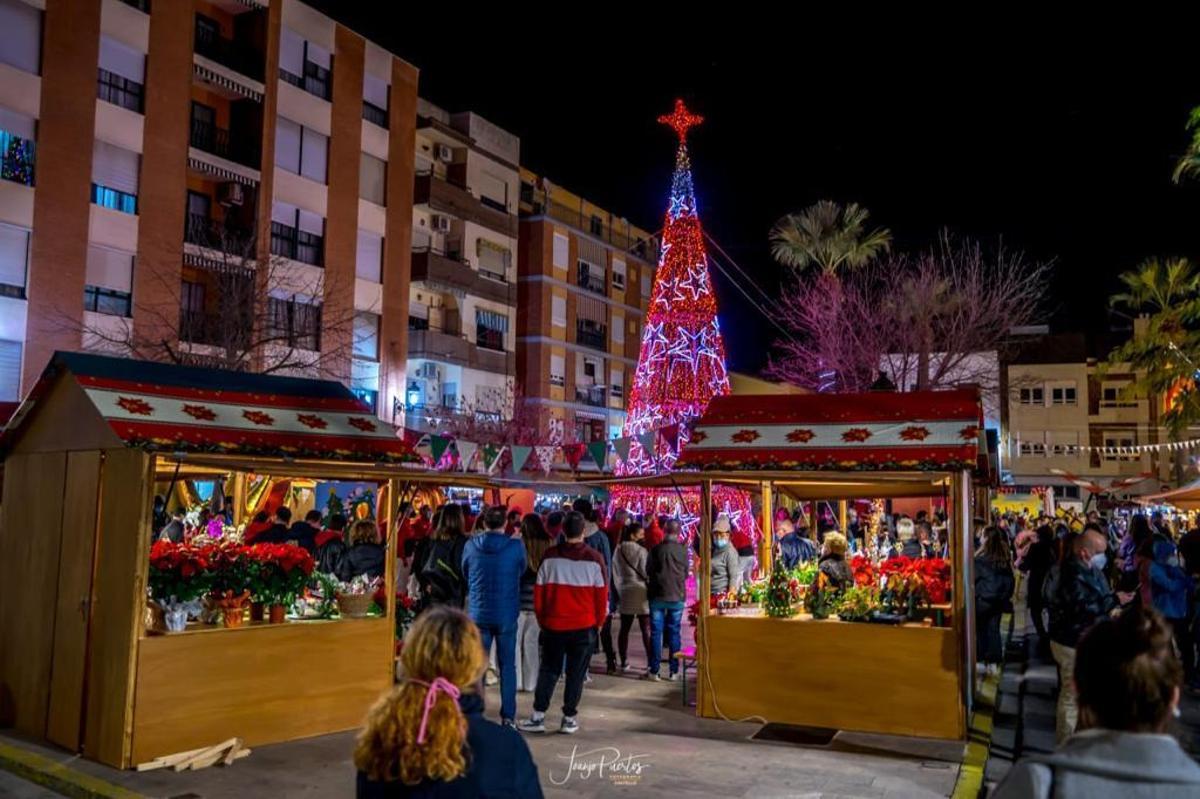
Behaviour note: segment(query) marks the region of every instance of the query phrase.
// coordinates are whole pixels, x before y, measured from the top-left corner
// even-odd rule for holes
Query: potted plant
[[[851,622],[864,622],[869,620],[871,616],[879,607],[879,590],[871,586],[854,586],[843,591],[837,603],[837,615],[840,620]]]
[[[188,612],[187,605],[204,593],[207,588],[209,563],[204,549],[161,539],[153,544],[150,554],[148,588],[152,600],[162,609],[164,625],[168,631],[181,631],[186,627]]]
[[[252,565],[244,546],[225,541],[219,541],[204,546],[209,565],[210,585],[210,601],[220,615],[223,625],[228,628],[241,627],[250,598],[251,572]]]
[[[261,602],[269,607],[269,623],[282,623],[285,619],[287,610],[302,592],[315,564],[311,555],[305,548],[291,544],[255,544],[246,549],[251,594],[255,601]]]

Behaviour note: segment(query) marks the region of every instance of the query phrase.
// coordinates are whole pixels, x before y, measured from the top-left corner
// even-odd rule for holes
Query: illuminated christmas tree
[[[631,439],[628,459],[616,467],[619,475],[652,474],[669,470],[689,437],[692,423],[703,414],[713,396],[731,393],[717,313],[717,308],[694,190],[686,134],[703,120],[677,99],[673,113],[658,118],[677,133],[679,141],[659,260],[651,293],[623,433]],[[613,491],[613,508],[624,507],[641,514],[664,514],[681,519],[686,533],[693,534],[700,512],[698,491],[651,489],[616,486]],[[717,486],[713,498],[716,509],[728,513],[734,526],[758,537],[758,528],[747,493]],[[660,435],[651,451],[646,450],[638,436],[665,429],[678,431],[677,435]]]
[[[716,302],[709,273],[703,231],[699,220],[687,146],[687,131],[701,122],[703,118],[688,111],[681,99],[676,101],[674,112],[658,119],[673,129],[679,138],[670,198],[663,229],[660,256],[647,311],[637,366],[633,380],[623,434],[633,438],[628,461],[617,468],[620,474],[645,474],[670,469],[689,434],[691,423],[703,413],[712,397],[730,392]],[[647,452],[637,438],[638,434],[679,424],[679,441],[660,440],[654,453]]]

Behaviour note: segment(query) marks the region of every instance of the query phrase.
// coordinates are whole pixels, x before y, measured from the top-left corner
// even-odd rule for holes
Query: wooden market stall
[[[936,496],[949,509],[949,557],[952,567],[950,599],[941,626],[925,623],[886,624],[817,620],[806,614],[773,619],[759,612],[719,614],[702,601],[698,632],[698,710],[702,716],[735,719],[754,717],[777,722],[845,730],[964,740],[972,687],[973,657],[971,613],[972,561],[972,470],[976,465],[981,410],[977,391],[958,391],[838,395],[717,397],[711,402],[676,465],[675,481],[701,485],[702,507],[710,507],[714,484],[730,485],[759,494],[766,510],[782,492],[800,500],[840,500]],[[700,596],[708,596],[711,515],[701,515]],[[770,541],[772,513],[764,512],[764,533]]]
[[[239,736],[250,746],[355,728],[372,701],[393,683],[395,558],[387,557],[387,608],[383,616],[221,628],[197,625],[162,636],[145,626],[154,485],[184,469],[372,481],[388,499],[378,515],[392,519],[405,485],[424,478],[403,465],[415,459],[394,429],[367,411],[344,386],[332,382],[234,373],[58,352],[0,439],[5,469],[0,536],[0,723],[119,768]],[[395,525],[390,525],[387,546],[394,553]]]

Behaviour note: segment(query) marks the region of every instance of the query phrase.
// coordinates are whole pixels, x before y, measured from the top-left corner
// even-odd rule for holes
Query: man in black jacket
[[[1056,741],[1060,744],[1075,731],[1078,713],[1075,692],[1070,676],[1074,674],[1076,647],[1082,634],[1098,620],[1114,613],[1131,595],[1125,594],[1115,595],[1103,573],[1107,538],[1091,525],[1083,533],[1068,538],[1063,544],[1070,548],[1061,565],[1053,568],[1046,581],[1044,590],[1049,610],[1050,649],[1059,669],[1060,684],[1056,714]]]
[[[648,594],[651,617],[651,649],[647,678],[658,682],[663,639],[664,627],[667,635],[670,654],[668,679],[675,681],[680,662],[674,657],[681,647],[681,628],[683,612],[686,602],[687,555],[686,546],[682,543],[680,522],[676,519],[669,519],[664,526],[664,540],[650,551],[647,570],[648,579]]]

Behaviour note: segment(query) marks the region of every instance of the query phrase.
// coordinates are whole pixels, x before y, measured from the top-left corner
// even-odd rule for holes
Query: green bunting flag
[[[530,446],[514,445],[511,447],[512,455],[512,471],[514,474],[520,472],[524,467],[534,448]]]
[[[619,437],[612,441],[613,448],[621,463],[628,461],[632,441],[630,437]]]
[[[647,457],[654,457],[656,450],[656,442],[658,430],[651,430],[637,435],[637,439]]]
[[[601,470],[606,469],[607,442],[603,441],[598,441],[587,444],[587,451],[589,455]]]
[[[431,456],[435,466],[441,462],[442,457],[451,443],[451,439],[447,437],[432,434],[430,442]]]

